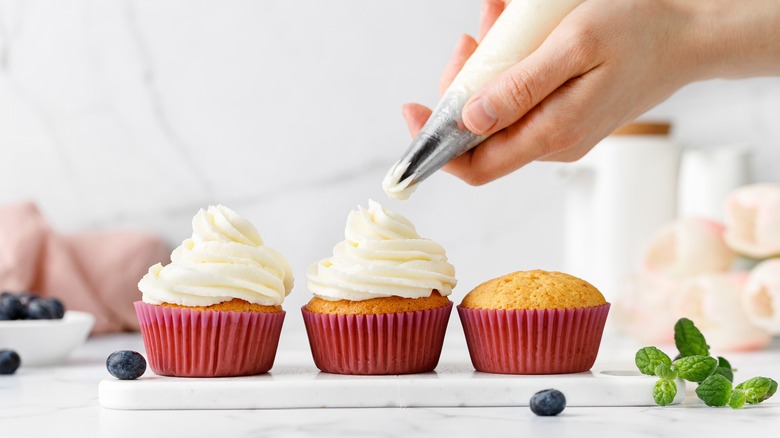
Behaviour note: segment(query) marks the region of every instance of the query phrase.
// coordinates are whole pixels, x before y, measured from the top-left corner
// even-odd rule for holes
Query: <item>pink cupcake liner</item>
[[[582,372],[590,369],[595,361],[598,351],[610,305],[606,303],[600,306],[570,309],[518,310],[492,310],[457,307],[465,334],[472,363],[475,369],[483,372],[503,374],[558,374]]]
[[[184,377],[212,377],[245,376],[268,372],[273,366],[285,312],[271,313],[219,311],[202,311],[153,305],[138,301],[134,303],[150,368],[158,375]]]
[[[421,373],[432,371],[438,363],[451,310],[452,302],[442,308],[411,312],[369,315],[345,315],[321,314],[307,311],[303,306],[302,312],[314,361],[318,369],[327,373],[361,375],[387,375]]]

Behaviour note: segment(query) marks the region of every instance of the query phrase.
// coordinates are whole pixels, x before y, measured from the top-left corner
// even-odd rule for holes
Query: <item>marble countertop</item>
[[[243,437],[373,436],[380,437],[409,436],[567,436],[670,436],[674,434],[693,433],[697,436],[723,436],[731,432],[739,432],[740,436],[763,434],[772,426],[780,426],[780,401],[774,399],[764,404],[739,410],[707,408],[690,392],[682,405],[663,407],[569,407],[558,417],[537,417],[526,407],[452,408],[407,408],[181,411],[122,411],[101,408],[98,403],[97,385],[100,380],[108,376],[104,363],[109,353],[121,349],[144,350],[139,336],[134,334],[93,337],[62,365],[44,368],[22,367],[15,376],[0,376],[0,436],[16,438],[35,437],[94,437],[216,436]],[[776,342],[768,349],[754,353],[729,354],[729,360],[738,368],[737,381],[760,374],[778,378],[780,373],[780,343]],[[625,359],[628,367],[633,356],[629,347],[607,339],[602,347],[598,362]],[[290,350],[280,350],[278,359],[288,354]],[[301,344],[289,346],[300,353]]]

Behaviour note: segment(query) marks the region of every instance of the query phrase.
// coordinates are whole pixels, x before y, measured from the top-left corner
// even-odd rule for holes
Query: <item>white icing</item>
[[[138,286],[143,295],[143,301],[152,304],[170,303],[186,306],[208,306],[238,298],[256,304],[271,306],[280,306],[293,287],[293,274],[287,261],[280,253],[264,244],[260,235],[250,222],[226,207],[220,205],[199,211],[192,220],[193,234],[171,253],[171,263],[165,266],[158,264],[151,267]]]
[[[399,166],[400,163],[396,163],[385,176],[382,183],[383,189],[389,198],[397,200],[407,200],[416,189],[418,184],[411,184],[413,176],[408,177],[402,181],[400,179],[407,168],[408,164]]]
[[[345,239],[334,247],[332,256],[310,266],[307,273],[309,290],[318,297],[329,300],[345,300],[358,301],[381,297],[396,296],[408,298],[428,297],[435,289],[443,296],[449,295],[456,284],[454,268],[448,261],[443,247],[434,241],[420,237],[412,224],[407,218],[386,209],[374,201],[370,201],[367,209],[360,206],[349,214],[345,230]]]

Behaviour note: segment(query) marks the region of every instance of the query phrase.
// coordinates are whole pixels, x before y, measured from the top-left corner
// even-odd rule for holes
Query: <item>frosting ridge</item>
[[[138,286],[143,295],[143,301],[150,304],[170,303],[186,306],[208,306],[238,298],[251,303],[269,306],[279,306],[293,288],[293,276],[289,263],[279,252],[265,245],[254,225],[227,207],[217,205],[202,209],[193,217],[192,224],[193,232],[191,237],[183,241],[171,254],[171,263],[167,265],[157,264],[150,267],[148,272],[140,281]]]
[[[448,262],[444,248],[434,241],[420,237],[411,221],[401,215],[382,207],[379,203],[369,200],[368,209],[361,206],[349,213],[345,229],[345,239],[334,246],[333,255],[309,266],[307,273],[309,290],[318,297],[328,300],[346,300],[357,301],[392,296],[411,298],[429,297],[435,289],[443,296],[449,295],[456,283],[454,267]]]

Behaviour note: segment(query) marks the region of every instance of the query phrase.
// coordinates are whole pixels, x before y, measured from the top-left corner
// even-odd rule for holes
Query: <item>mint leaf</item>
[[[662,379],[673,380],[677,378],[678,374],[676,370],[670,365],[662,363],[657,365],[654,371],[654,374]]]
[[[671,403],[674,399],[677,393],[677,385],[673,380],[661,379],[655,385],[653,391],[653,396],[654,400],[657,404],[661,406],[665,406]]]
[[[658,365],[662,364],[671,365],[671,359],[662,351],[655,347],[645,347],[637,351],[635,358],[635,362],[640,372],[647,375],[654,375],[655,369]]]
[[[695,392],[700,399],[708,406],[726,406],[731,399],[732,385],[726,378],[720,375],[711,375],[698,386]]]
[[[693,382],[700,383],[712,375],[716,368],[717,368],[718,362],[714,357],[696,355],[692,356],[684,357],[673,362],[673,366],[681,378]]]
[[[674,326],[674,337],[676,346],[682,357],[698,355],[703,356],[709,356],[709,348],[703,335],[690,319],[686,318],[680,318]]]
[[[744,391],[740,389],[734,389],[732,392],[731,397],[729,401],[729,406],[734,409],[738,409],[745,405],[746,400],[746,396]]]
[[[769,398],[776,392],[778,384],[773,379],[764,377],[755,377],[737,385],[736,389],[744,390],[747,403],[754,404],[760,403]]]
[[[733,373],[734,371],[729,362],[725,358],[718,356],[718,365],[713,374],[719,374],[723,376],[729,380],[729,381],[733,382],[734,375]]]
[[[716,367],[715,371],[712,373],[715,374],[720,375],[724,377],[728,380],[733,383],[733,381],[734,377],[733,372],[730,368],[720,367]]]

